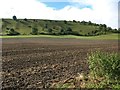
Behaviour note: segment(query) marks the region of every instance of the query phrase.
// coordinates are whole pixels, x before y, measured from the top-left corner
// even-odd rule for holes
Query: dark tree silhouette
[[[38,29],[36,28],[32,28],[32,30],[31,34],[33,35],[37,35],[38,33]]]
[[[74,20],[72,21],[76,23],[76,20]]]
[[[7,35],[19,35],[20,33],[16,31],[12,28],[6,31]]]
[[[13,20],[17,20],[17,18],[14,14],[13,19]]]
[[[64,23],[67,24],[67,22],[68,21],[64,20]]]
[[[25,18],[24,21],[27,21],[27,18]]]
[[[50,33],[53,31],[50,27],[48,30],[49,34]]]

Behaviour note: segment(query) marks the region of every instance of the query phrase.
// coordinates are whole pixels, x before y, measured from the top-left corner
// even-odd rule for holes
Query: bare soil
[[[2,78],[3,80],[2,85],[3,89],[6,88],[49,88],[55,83],[66,80],[66,79],[73,78],[78,74],[76,73],[81,73],[83,72],[87,74],[89,70],[87,62],[87,54],[95,50],[101,50],[105,52],[118,52],[118,41],[116,40],[90,40],[70,39],[65,39],[45,38],[18,38],[16,39],[3,39],[2,42]]]

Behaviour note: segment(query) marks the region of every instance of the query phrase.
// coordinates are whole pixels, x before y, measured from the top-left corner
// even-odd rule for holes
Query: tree
[[[36,28],[32,28],[31,34],[33,35],[37,35],[38,33],[38,29]]]
[[[101,25],[105,28],[107,28],[107,25],[105,24]]]
[[[50,27],[48,30],[49,34],[50,33],[53,31]]]
[[[113,29],[112,32],[115,33],[120,33],[119,29],[117,30],[118,29]]]
[[[107,28],[108,31],[112,31],[112,28],[110,27]]]
[[[105,24],[100,24],[99,26],[99,30],[106,32],[107,30],[107,25]]]
[[[27,18],[25,18],[24,21],[27,21]]]
[[[68,27],[65,32],[65,34],[72,34],[72,29],[69,27]]]
[[[120,31],[120,28],[118,28],[118,31]]]
[[[76,23],[76,21],[74,20],[72,21]]]
[[[64,32],[64,29],[62,28],[61,27],[60,32]]]
[[[67,31],[72,32],[72,30],[69,26],[67,29]]]
[[[48,28],[48,24],[46,24],[45,23],[44,28]]]
[[[90,21],[89,20],[88,25],[92,25],[92,22]]]
[[[108,25],[104,24],[102,25],[105,32],[107,31],[107,26]]]
[[[64,20],[64,23],[67,24],[67,22],[68,21]]]
[[[85,25],[87,22],[83,21],[81,21],[81,24]]]
[[[59,33],[61,34],[59,35],[64,35],[65,33],[63,28],[61,28]]]
[[[120,33],[120,28],[118,28],[118,33]]]
[[[16,31],[12,28],[11,29],[7,29],[6,31],[7,35],[19,35],[20,33]]]
[[[17,20],[17,18],[14,14],[13,19],[13,20]]]

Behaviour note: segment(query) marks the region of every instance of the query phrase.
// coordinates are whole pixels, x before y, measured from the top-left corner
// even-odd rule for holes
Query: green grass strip
[[[109,34],[107,35],[93,36],[81,36],[67,35],[56,36],[54,35],[25,35],[11,36],[0,36],[0,38],[36,38],[34,37],[41,38],[69,38],[82,39],[87,39],[100,40],[118,40],[119,38],[118,39],[118,34]]]

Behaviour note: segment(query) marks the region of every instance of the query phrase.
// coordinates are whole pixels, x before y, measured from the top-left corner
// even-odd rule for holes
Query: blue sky
[[[118,26],[120,29],[120,2],[119,0],[118,7]]]
[[[72,6],[80,8],[88,8],[92,9],[92,6],[91,5],[87,5],[81,4],[81,5],[76,2],[71,3],[69,2],[42,2],[48,6],[46,7],[50,7],[53,8],[57,10],[61,9],[67,6]]]
[[[61,9],[68,5],[72,5],[68,2],[42,2],[48,6],[46,7],[51,7],[58,10],[59,9]]]

